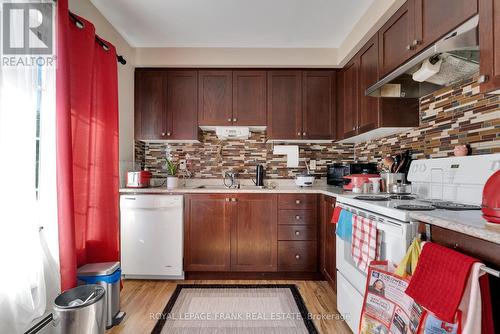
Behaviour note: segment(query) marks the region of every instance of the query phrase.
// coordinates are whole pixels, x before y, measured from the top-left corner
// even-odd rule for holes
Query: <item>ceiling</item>
[[[376,0],[141,0],[90,0],[128,42],[133,47],[198,47],[271,48],[338,48],[367,9]]]

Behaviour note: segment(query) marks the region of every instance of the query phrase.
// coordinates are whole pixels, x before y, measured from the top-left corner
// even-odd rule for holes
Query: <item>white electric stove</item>
[[[480,210],[484,185],[489,177],[500,168],[500,154],[420,160],[413,161],[409,170],[408,179],[412,185],[412,194],[395,196],[390,194],[345,194],[337,196],[337,205],[355,214],[377,221],[377,229],[381,240],[380,259],[389,261],[396,264],[403,258],[408,247],[417,233],[417,223],[410,220],[410,213],[416,211],[463,212],[464,217],[472,210]],[[351,243],[337,237],[336,251],[338,288],[337,299],[338,309],[341,314],[345,316],[347,323],[355,333],[359,327],[359,320],[363,299],[366,278],[366,274],[357,268],[351,256]]]

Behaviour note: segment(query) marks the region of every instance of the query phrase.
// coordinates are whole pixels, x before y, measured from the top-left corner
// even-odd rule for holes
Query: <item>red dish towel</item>
[[[405,293],[413,298],[417,303],[424,307],[442,320],[452,323],[463,295],[469,275],[472,264],[478,260],[450,249],[428,241],[424,246],[421,254],[414,274]]]
[[[358,268],[367,274],[369,263],[377,258],[377,228],[376,221],[353,214],[352,236],[351,253],[354,261]]]
[[[333,215],[331,221],[332,224],[337,224],[337,223],[339,219],[340,214],[342,210],[342,208],[337,206],[334,209]]]
[[[487,273],[479,278],[480,289],[481,294],[482,306],[481,311],[482,309],[482,329],[481,334],[493,334],[495,333],[493,317],[492,308],[492,303],[491,298],[492,296],[489,284],[489,278]]]

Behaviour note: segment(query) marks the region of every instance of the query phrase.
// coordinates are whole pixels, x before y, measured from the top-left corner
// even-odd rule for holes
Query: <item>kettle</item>
[[[256,186],[263,187],[264,185],[264,175],[265,173],[263,165],[259,164],[256,167],[256,172],[255,181],[254,181]]]
[[[492,223],[500,224],[500,170],[497,170],[494,174],[490,176],[485,185],[483,191],[482,208],[483,218]]]

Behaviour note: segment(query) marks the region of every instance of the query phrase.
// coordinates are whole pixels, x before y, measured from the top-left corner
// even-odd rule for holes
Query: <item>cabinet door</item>
[[[480,0],[480,15],[479,28],[480,32],[479,36],[480,54],[480,74],[486,79],[480,86],[481,92],[489,92],[500,88],[500,2],[496,0]]]
[[[135,81],[134,85],[135,89],[135,139],[142,140],[166,139],[167,125],[166,113],[165,72],[161,70],[141,70],[137,69],[135,72]]]
[[[477,0],[413,0],[415,5],[415,37],[412,42],[412,47],[415,47],[415,51],[418,52],[429,45],[442,37],[478,12],[478,4]]]
[[[301,71],[276,70],[278,71],[268,71],[268,92],[267,96],[268,100],[268,135],[269,139],[302,139],[302,94]]]
[[[198,73],[199,77],[198,112],[199,125],[232,125],[232,71],[218,70],[205,70]]]
[[[322,271],[328,281],[335,287],[336,285],[336,247],[335,224],[331,224],[331,220],[335,205],[335,198],[326,196],[324,196],[322,203],[322,225],[321,230],[322,236],[321,259]]]
[[[399,9],[383,26],[379,31],[379,54],[380,76],[381,78],[409,59],[413,53],[410,45],[414,35],[414,31],[413,27],[414,21],[414,10],[413,0],[407,0]]]
[[[249,194],[238,194],[236,202],[231,202],[231,205],[236,208],[237,212],[232,223],[231,236],[231,271],[249,271],[272,272],[277,270],[277,195]]]
[[[379,123],[379,98],[368,96],[365,95],[365,90],[369,87],[377,82],[378,78],[378,35],[373,36],[361,50],[359,54],[359,99],[358,122],[358,133],[363,133],[376,128]]]
[[[334,135],[333,131],[334,123],[333,119],[335,115],[334,109],[335,103],[334,99],[335,81],[335,71],[312,71],[303,71],[302,87],[303,89],[303,104],[302,111],[303,131],[302,135],[303,139],[334,139]]]
[[[230,223],[233,215],[230,199],[231,195],[219,194],[198,194],[185,196],[185,271],[230,271]]]
[[[267,89],[266,85],[267,81],[266,71],[240,70],[242,71],[233,71],[233,121],[234,125],[243,126],[264,126],[267,124],[266,99]]]
[[[343,86],[342,90],[343,94],[343,106],[342,110],[343,120],[343,138],[348,138],[356,135],[357,131],[358,102],[359,96],[358,91],[358,59],[356,58],[346,65],[343,71]]]
[[[197,97],[198,92],[197,71],[186,70],[186,71],[178,70],[180,71],[169,71],[167,82],[167,111],[168,123],[167,138],[175,140],[194,140],[198,139],[197,109],[198,108]]]

